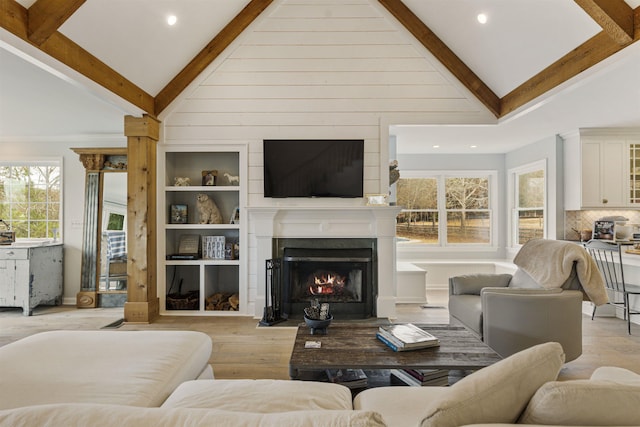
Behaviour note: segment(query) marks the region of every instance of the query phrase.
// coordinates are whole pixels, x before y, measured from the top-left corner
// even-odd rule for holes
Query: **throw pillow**
[[[621,368],[604,367],[595,371],[590,380],[576,380],[557,382],[550,382],[544,385],[535,393],[520,420],[524,424],[591,425],[637,426],[640,419],[640,375]]]
[[[565,360],[562,347],[559,343],[549,342],[532,347],[514,354],[490,366],[473,373],[454,384],[443,398],[428,405],[421,427],[444,427],[483,423],[515,423],[538,388],[546,382],[555,380]]]

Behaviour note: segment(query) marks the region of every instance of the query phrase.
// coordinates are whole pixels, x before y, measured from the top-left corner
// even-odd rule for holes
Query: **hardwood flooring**
[[[260,327],[257,320],[249,317],[161,316],[156,322],[149,324],[121,324],[117,330],[138,330],[171,329],[201,331],[211,336],[213,344],[211,361],[216,378],[263,378],[288,379],[288,364],[296,333],[296,321],[291,321],[271,327]],[[619,366],[640,373],[640,326],[632,324],[632,336],[627,335],[625,321],[613,318],[597,318],[593,321],[585,315],[583,321],[583,354],[577,359],[566,364],[559,375],[561,380],[588,378],[597,366]],[[0,346],[41,331],[66,329],[98,330],[121,319],[123,308],[78,309],[68,306],[58,307],[41,307],[34,309],[34,316],[24,317],[21,309],[0,309]],[[391,321],[423,323],[449,323],[446,292],[429,292],[429,304],[397,304],[397,318]]]

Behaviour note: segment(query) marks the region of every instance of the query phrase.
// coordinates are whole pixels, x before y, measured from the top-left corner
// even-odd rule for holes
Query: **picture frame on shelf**
[[[170,207],[170,219],[169,224],[188,224],[188,205],[184,204],[171,204]]]
[[[239,208],[237,205],[233,210],[232,215],[231,213],[229,224],[239,224],[240,222],[240,215]]]
[[[225,260],[235,260],[236,258],[236,253],[234,249],[234,245],[236,245],[232,242],[226,242],[225,245],[225,257],[224,255]]]
[[[178,248],[178,255],[189,255],[196,256],[200,253],[199,249],[200,243],[200,235],[194,234],[186,234],[180,236]]]
[[[225,259],[226,240],[224,236],[202,236],[202,259],[216,260]]]
[[[388,206],[388,194],[366,194],[365,197],[366,205],[369,206]]]
[[[215,186],[217,178],[218,172],[217,170],[203,170],[201,174],[202,174],[202,186]]]

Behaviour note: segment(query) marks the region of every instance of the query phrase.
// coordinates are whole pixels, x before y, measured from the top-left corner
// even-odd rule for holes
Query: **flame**
[[[309,285],[309,292],[314,295],[330,295],[342,290],[346,282],[346,278],[336,274],[325,274],[327,275],[314,276],[313,285]]]

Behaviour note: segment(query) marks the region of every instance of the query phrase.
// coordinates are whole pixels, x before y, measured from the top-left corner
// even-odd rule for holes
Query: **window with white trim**
[[[36,161],[30,160],[28,161],[0,161],[0,219],[7,223],[16,234],[16,238],[56,238],[60,237],[62,221],[62,173],[61,160],[42,160]]]
[[[512,217],[511,240],[513,246],[520,246],[533,238],[544,238],[546,234],[546,161],[539,161],[510,171],[512,187]]]
[[[397,204],[403,208],[397,218],[396,235],[401,244],[428,244],[444,246],[459,245],[492,245],[495,217],[493,213],[496,209],[494,198],[497,173],[493,171],[455,172],[442,172],[435,174],[424,171],[403,171],[397,185]]]

